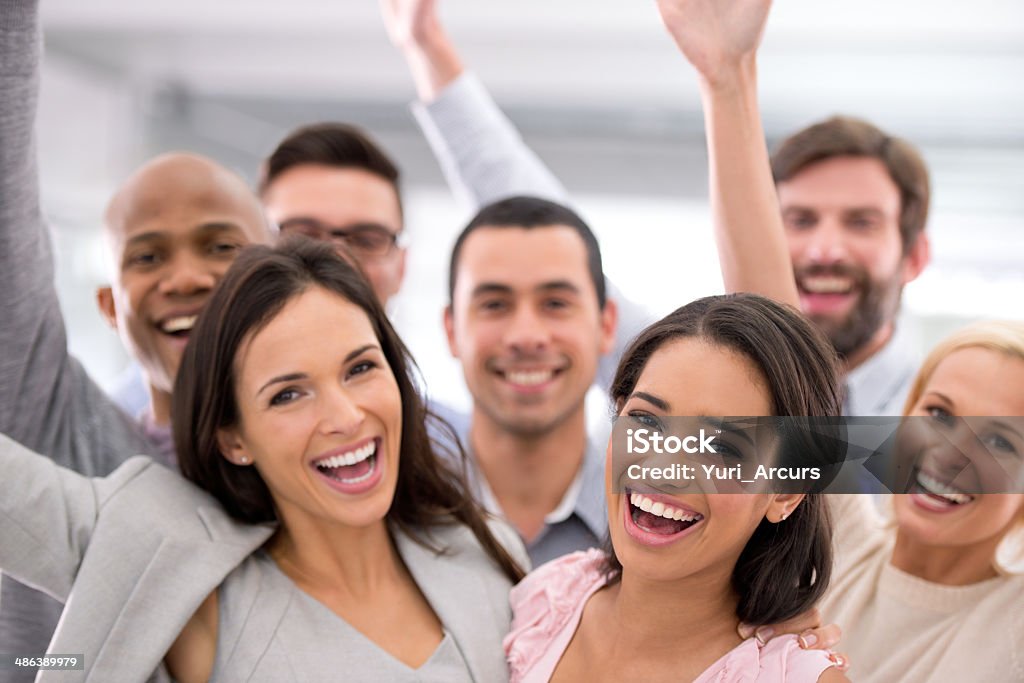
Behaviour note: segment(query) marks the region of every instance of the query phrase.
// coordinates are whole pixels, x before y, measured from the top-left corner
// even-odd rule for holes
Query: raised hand
[[[762,38],[772,0],[656,0],[665,26],[686,58],[706,81],[713,84],[729,76],[735,69],[753,64],[754,56]]]
[[[392,42],[401,49],[422,43],[442,30],[436,14],[436,0],[380,0],[381,11],[387,31]]]
[[[439,92],[458,77],[463,72],[463,65],[455,47],[448,37],[438,17],[436,0],[379,0],[386,29],[393,44],[403,53],[421,100],[429,102],[436,98]]]

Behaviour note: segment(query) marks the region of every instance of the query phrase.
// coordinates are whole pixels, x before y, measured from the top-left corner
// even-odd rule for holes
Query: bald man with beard
[[[98,290],[97,300],[102,313],[143,368],[151,402],[140,421],[124,414],[88,376],[79,362],[68,354],[65,328],[54,284],[54,266],[48,230],[40,210],[34,132],[39,76],[40,43],[37,0],[0,0],[0,288],[4,292],[0,305],[0,431],[60,464],[90,476],[105,476],[133,454],[147,453],[172,466],[174,462],[169,423],[171,390],[189,332],[210,293],[244,244],[271,241],[271,230],[258,201],[242,179],[203,157],[173,153],[150,161],[131,176],[115,194],[105,215],[105,233],[115,267],[111,285]],[[60,605],[47,596],[4,578],[0,591],[0,653],[43,654],[60,615]],[[6,670],[4,680],[33,680],[35,672]]]

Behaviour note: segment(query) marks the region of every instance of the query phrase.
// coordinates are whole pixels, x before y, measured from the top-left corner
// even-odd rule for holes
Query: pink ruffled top
[[[576,630],[588,598],[607,583],[602,568],[604,557],[602,550],[592,549],[571,554],[552,561],[535,570],[511,590],[510,599],[513,615],[511,630],[504,643],[512,683],[543,683],[549,680]],[[801,649],[795,635],[775,637],[762,647],[754,637],[746,640],[711,665],[694,683],[772,683],[785,681],[792,683],[814,683],[832,663],[824,651]]]

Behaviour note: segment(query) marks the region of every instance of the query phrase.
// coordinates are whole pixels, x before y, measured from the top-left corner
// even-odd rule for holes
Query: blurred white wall
[[[45,206],[57,234],[60,284],[72,349],[104,383],[125,363],[117,341],[95,312],[92,290],[104,277],[98,227],[104,202],[121,178],[146,157],[171,148],[189,148],[211,155],[252,179],[260,160],[293,125],[329,118],[354,121],[374,133],[403,167],[413,247],[408,282],[394,310],[397,323],[419,359],[434,392],[457,403],[466,400],[440,330],[448,246],[468,214],[453,202],[406,108],[413,91],[402,62],[387,41],[373,1],[155,0],[132,4],[111,0],[47,0],[42,4],[48,41],[39,135]],[[772,15],[761,58],[763,110],[768,134],[774,140],[820,117],[841,111],[866,117],[920,145],[932,170],[935,191],[930,223],[935,263],[905,294],[904,318],[923,349],[952,327],[974,317],[1024,317],[1024,4],[1016,0],[977,0],[969,4],[920,1],[779,0]],[[652,1],[443,0],[443,15],[469,62],[569,189],[602,240],[609,274],[628,294],[660,312],[721,288],[710,235],[699,101],[687,66],[664,35]]]

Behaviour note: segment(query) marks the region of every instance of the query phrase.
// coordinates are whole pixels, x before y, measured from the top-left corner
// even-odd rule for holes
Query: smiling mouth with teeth
[[[528,371],[514,370],[507,370],[500,373],[505,380],[512,384],[527,387],[532,387],[541,385],[553,379],[561,370],[534,370]]]
[[[629,498],[631,519],[636,526],[644,531],[654,534],[668,536],[675,535],[703,520],[703,516],[698,513],[688,511],[652,499],[639,493],[631,492]]]
[[[343,484],[352,485],[361,483],[369,479],[376,472],[378,443],[376,439],[359,448],[348,452],[317,460],[312,463],[319,472],[325,476]]]
[[[159,329],[166,334],[180,337],[187,336],[194,326],[199,315],[190,315],[188,316],[179,316],[165,320],[159,325]]]
[[[799,279],[798,284],[803,291],[810,294],[825,294],[840,295],[852,293],[854,286],[853,280],[847,277],[837,276],[805,276]]]
[[[968,494],[920,470],[917,470],[914,482],[913,492],[925,495],[932,500],[948,506],[957,506],[966,504],[974,500],[974,496]]]

